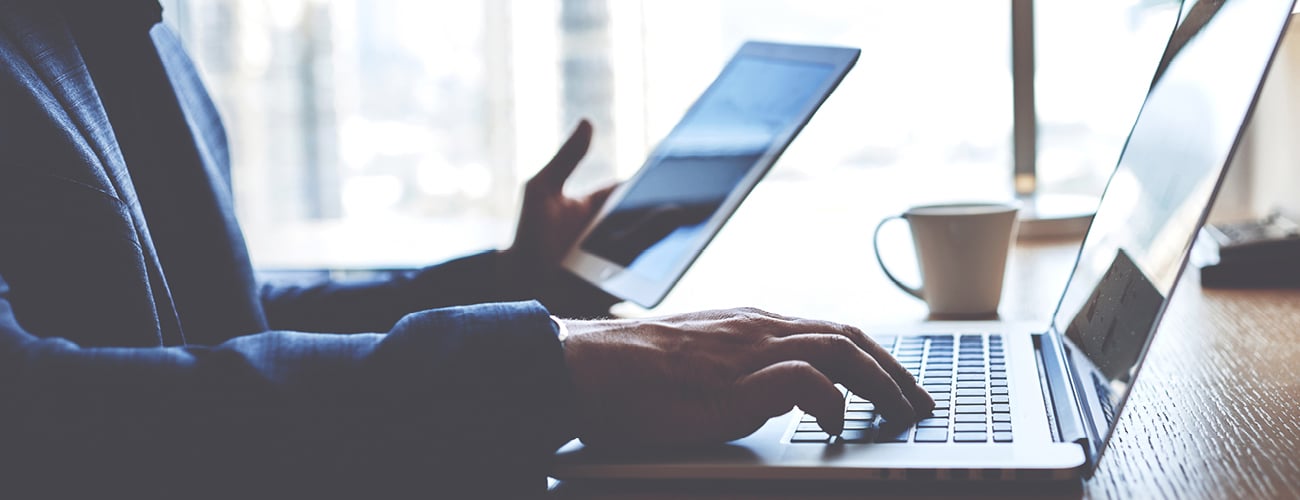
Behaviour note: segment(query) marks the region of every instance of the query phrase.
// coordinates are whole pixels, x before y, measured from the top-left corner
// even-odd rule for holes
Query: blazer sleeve
[[[399,273],[388,279],[363,282],[340,282],[326,281],[305,285],[286,285],[263,284],[259,290],[268,324],[274,329],[288,329],[304,331],[352,332],[385,331],[406,314],[425,309],[492,302],[533,300],[538,298],[516,288],[500,269],[498,251],[487,251],[416,270]],[[567,317],[608,317],[610,307],[619,300],[573,275],[563,274],[556,277],[555,287],[564,293],[551,298],[563,300],[544,303],[552,313]]]
[[[323,281],[318,283],[288,285],[262,284],[260,290],[263,307],[270,328],[343,333],[385,331],[405,315],[417,311],[434,308],[525,299],[523,295],[508,289],[497,270],[497,251],[488,251],[416,270],[399,273],[387,279],[372,281],[348,282]]]
[[[548,312],[537,303],[504,303],[432,310],[405,316],[385,334],[336,335],[277,331],[235,338],[215,346],[176,348],[85,348],[43,332],[24,331],[20,312],[10,307],[8,286],[0,279],[0,490],[69,498],[114,492],[114,496],[392,497],[424,492],[516,497],[544,488],[546,465],[556,449],[570,438],[574,392]]]

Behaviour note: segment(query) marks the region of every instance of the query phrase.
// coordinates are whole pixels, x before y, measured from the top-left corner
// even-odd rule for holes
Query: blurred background
[[[862,47],[857,66],[770,173],[764,184],[848,183],[866,197],[904,188],[920,193],[907,202],[946,199],[1010,199],[1012,191],[1011,0],[901,2],[849,0],[487,0],[452,2],[413,0],[165,0],[165,17],[193,55],[222,113],[232,143],[237,210],[257,267],[279,269],[408,267],[510,244],[522,183],[547,161],[580,117],[589,117],[597,127],[593,149],[568,186],[576,195],[631,175],[745,39]],[[1177,0],[1095,0],[1086,2],[1035,2],[1035,33],[1039,187],[1046,192],[1098,195],[1118,156],[1178,12]]]

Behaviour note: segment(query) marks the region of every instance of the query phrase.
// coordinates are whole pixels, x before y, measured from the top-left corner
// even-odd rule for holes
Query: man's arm
[[[548,310],[566,317],[605,317],[617,299],[572,275],[553,276],[550,281],[559,294],[535,294],[517,284],[509,269],[515,267],[504,251],[486,251],[417,270],[401,272],[383,280],[355,282],[322,281],[318,283],[286,285],[262,284],[260,292],[264,310],[271,329],[343,333],[385,331],[406,314],[427,309],[495,302],[540,300]]]
[[[218,494],[367,496],[428,491],[468,490],[517,496],[521,488],[542,488],[543,468],[556,448],[573,435],[568,426],[574,396],[561,349],[547,311],[535,303],[500,304],[429,311],[405,316],[388,334],[333,335],[275,332],[239,337],[216,346],[185,348],[85,348],[55,337],[58,332],[27,332],[21,325],[21,311],[11,310],[7,284],[0,278],[0,443],[0,491],[28,491],[56,497],[110,491],[125,494]]]
[[[385,331],[407,314],[428,309],[481,303],[526,300],[525,295],[511,290],[498,278],[499,252],[488,251],[417,270],[401,272],[383,280],[350,282],[323,281],[318,283],[289,285],[263,284],[259,290],[268,322],[273,329],[344,333]]]

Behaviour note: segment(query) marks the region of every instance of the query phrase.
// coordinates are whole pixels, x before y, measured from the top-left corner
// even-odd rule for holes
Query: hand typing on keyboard
[[[770,418],[787,412],[796,405],[817,418],[817,423],[829,434],[839,434],[844,427],[845,399],[835,383],[871,400],[888,420],[911,422],[932,412],[935,402],[913,376],[878,344],[854,327],[830,322],[786,317],[751,308],[701,312],[644,320],[563,320],[571,335],[564,343],[565,357],[578,394],[578,435],[587,445],[668,446],[726,442],[752,433]]]

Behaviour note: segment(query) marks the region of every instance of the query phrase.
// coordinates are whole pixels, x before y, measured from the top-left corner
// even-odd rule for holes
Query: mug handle
[[[900,289],[919,299],[924,300],[922,289],[908,286],[903,283],[892,274],[888,269],[881,256],[879,245],[879,234],[884,225],[892,220],[905,220],[905,217],[901,215],[892,215],[884,219],[877,225],[873,234],[873,247],[876,259],[880,267],[888,279]]]

